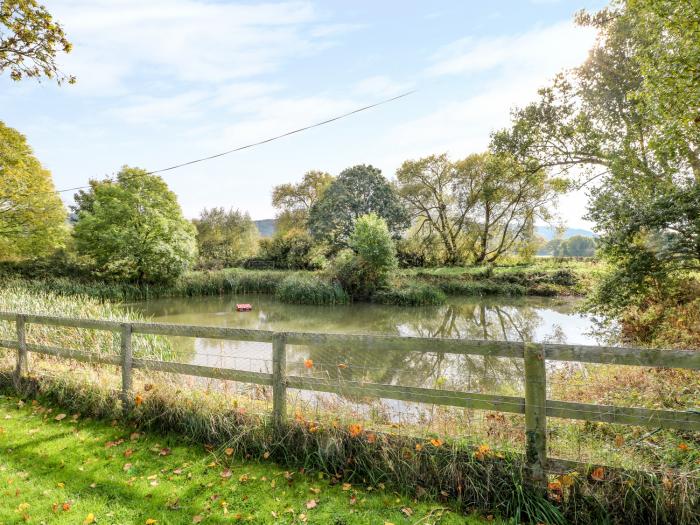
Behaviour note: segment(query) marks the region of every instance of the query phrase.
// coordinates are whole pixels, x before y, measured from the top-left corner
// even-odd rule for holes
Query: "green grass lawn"
[[[0,525],[20,523],[80,524],[85,523],[114,524],[267,523],[368,524],[482,524],[479,518],[462,516],[436,503],[418,502],[380,487],[367,487],[345,484],[323,477],[287,471],[261,457],[243,461],[226,457],[226,451],[207,452],[203,447],[189,445],[178,438],[137,433],[120,425],[91,420],[34,403],[24,404],[14,397],[0,396]]]

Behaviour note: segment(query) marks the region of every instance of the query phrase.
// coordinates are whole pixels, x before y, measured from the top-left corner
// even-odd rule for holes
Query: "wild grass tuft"
[[[79,318],[119,321],[136,321],[145,320],[143,316],[122,306],[103,302],[85,295],[73,295],[69,297],[47,291],[38,290],[24,282],[13,281],[2,285],[0,296],[0,311],[41,314]],[[113,333],[100,330],[89,330],[70,327],[56,327],[29,323],[27,327],[27,342],[56,347],[78,349],[104,354],[118,354],[118,340]],[[165,359],[172,355],[173,349],[168,339],[158,336],[144,335],[133,338],[134,352],[135,356],[156,359]],[[0,339],[16,340],[14,323],[0,322]]]
[[[401,306],[428,306],[444,304],[446,297],[445,293],[440,289],[435,286],[425,283],[409,283],[405,285],[400,285],[395,288],[380,291],[373,297],[374,301],[383,304],[389,304]]]
[[[275,295],[276,299],[284,303],[322,305],[328,305],[345,304],[349,302],[348,294],[341,288],[339,284],[326,281],[314,276],[300,275],[291,275],[283,279],[277,288]]]

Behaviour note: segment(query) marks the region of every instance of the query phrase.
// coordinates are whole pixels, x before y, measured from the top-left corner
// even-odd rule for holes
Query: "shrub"
[[[297,304],[327,305],[346,304],[349,300],[347,293],[343,290],[339,284],[328,282],[313,276],[297,275],[290,275],[281,281],[276,291],[275,296],[281,302]]]
[[[270,239],[262,239],[260,243],[261,257],[273,262],[276,267],[294,269],[315,269],[318,262],[319,250],[308,233],[298,229],[291,230],[277,234]]]
[[[439,305],[444,304],[446,297],[445,293],[437,287],[424,283],[412,283],[405,286],[379,291],[374,298],[375,301],[383,304],[390,304],[402,306],[420,306]]]
[[[350,238],[349,243],[352,249],[343,250],[337,255],[330,267],[330,274],[333,279],[339,282],[343,289],[355,299],[365,300],[370,298],[380,290],[387,287],[390,272],[397,267],[395,248],[388,229],[385,220],[374,214],[368,214],[357,219],[354,230]]]
[[[397,267],[396,252],[395,247],[387,226],[386,220],[373,213],[358,218],[348,244],[371,269],[379,274],[385,274]]]
[[[338,282],[345,291],[355,300],[368,300],[380,289],[387,285],[387,275],[379,275],[375,272],[358,256],[351,250],[342,250],[332,262],[329,267],[328,273],[330,278]]]

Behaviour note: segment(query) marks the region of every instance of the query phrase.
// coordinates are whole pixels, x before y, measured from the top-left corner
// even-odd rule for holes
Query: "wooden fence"
[[[351,395],[371,396],[396,400],[520,414],[525,414],[526,438],[525,460],[531,482],[538,485],[546,484],[548,463],[546,437],[547,418],[560,418],[700,432],[700,410],[676,411],[588,404],[547,399],[546,361],[561,361],[700,370],[700,352],[668,350],[454,339],[283,332],[189,325],[80,319],[30,314],[0,312],[0,320],[15,322],[17,340],[0,340],[0,346],[17,350],[16,379],[28,371],[28,353],[32,352],[85,362],[120,366],[122,370],[122,395],[127,404],[132,397],[132,369],[141,369],[273,386],[272,416],[276,425],[284,425],[286,416],[286,388]],[[341,384],[323,379],[286,375],[286,345],[339,345],[382,351],[430,352],[524,359],[525,396],[518,397],[348,381]],[[136,358],[132,354],[132,334],[149,334],[272,343],[272,373],[265,373]],[[121,356],[104,356],[78,349],[58,348],[28,343],[25,338],[27,323],[111,331],[119,334]]]

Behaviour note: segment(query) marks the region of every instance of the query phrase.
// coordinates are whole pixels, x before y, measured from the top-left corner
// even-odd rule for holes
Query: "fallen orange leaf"
[[[603,467],[596,467],[591,474],[591,478],[594,480],[599,481],[603,481],[605,472]]]
[[[359,436],[362,432],[362,426],[359,424],[352,424],[347,428],[349,428],[349,432],[351,436],[351,437],[355,437]]]

